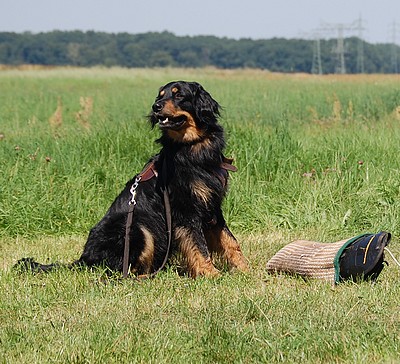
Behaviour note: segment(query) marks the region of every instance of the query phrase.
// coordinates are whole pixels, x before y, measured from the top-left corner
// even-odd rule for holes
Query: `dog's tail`
[[[82,265],[81,261],[76,261],[72,263],[68,264],[63,264],[58,262],[50,264],[42,264],[37,262],[31,257],[27,258],[23,258],[17,261],[17,262],[13,267],[13,269],[22,272],[26,272],[30,271],[35,273],[44,272],[49,272],[61,267],[72,268],[72,267]]]

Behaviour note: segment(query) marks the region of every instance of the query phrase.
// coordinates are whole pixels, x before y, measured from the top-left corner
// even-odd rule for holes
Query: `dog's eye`
[[[174,94],[175,99],[183,99],[184,97],[184,95],[178,91]]]

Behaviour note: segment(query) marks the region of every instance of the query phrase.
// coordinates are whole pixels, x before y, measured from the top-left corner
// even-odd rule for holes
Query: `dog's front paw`
[[[202,277],[213,278],[211,277],[216,277],[220,275],[220,271],[213,265],[211,258],[208,258],[201,262],[197,262],[197,264],[193,266],[189,269],[189,273],[192,278]]]

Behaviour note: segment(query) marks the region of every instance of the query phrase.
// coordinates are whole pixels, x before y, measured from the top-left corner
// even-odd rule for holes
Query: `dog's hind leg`
[[[202,230],[195,230],[183,227],[180,227],[175,229],[175,240],[177,241],[179,249],[186,261],[189,275],[193,278],[200,276],[211,277],[219,275],[219,272],[212,263],[210,254],[208,250],[205,238],[201,231]]]
[[[226,224],[222,226],[217,225],[205,231],[205,234],[207,241],[208,246],[211,252],[215,252],[221,255],[228,263],[232,267],[237,269],[241,271],[248,271],[248,266],[247,261],[241,250],[240,246],[236,239],[229,229]]]

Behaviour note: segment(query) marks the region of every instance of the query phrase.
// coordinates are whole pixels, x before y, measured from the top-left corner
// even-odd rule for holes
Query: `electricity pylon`
[[[394,21],[391,26],[391,40],[392,44],[391,49],[391,54],[392,72],[396,74],[400,73],[399,72],[398,63],[398,55],[397,36],[399,31],[398,24]]]
[[[313,35],[313,55],[312,70],[312,74],[317,74],[322,75],[323,71],[322,70],[321,53],[320,42],[320,36],[316,31]]]
[[[356,63],[358,73],[363,73],[365,72],[364,65],[364,45],[363,32],[365,29],[363,25],[363,20],[361,16],[361,14],[359,18],[355,23],[355,29],[357,32],[358,37],[357,52],[357,65]]]
[[[346,74],[345,55],[346,49],[345,51],[344,33],[348,31],[353,31],[354,29],[353,25],[349,25],[342,23],[333,24],[327,23],[322,23],[321,30],[328,32],[337,31],[337,42],[335,46],[332,51],[336,56],[335,73],[342,74]]]

